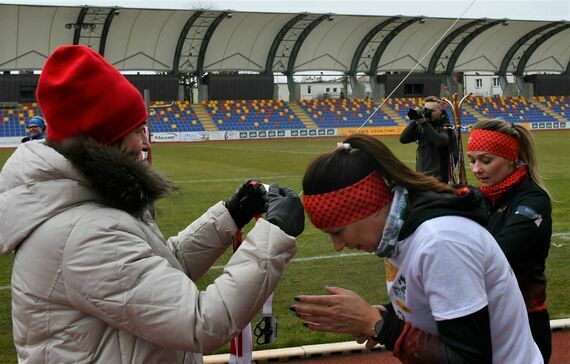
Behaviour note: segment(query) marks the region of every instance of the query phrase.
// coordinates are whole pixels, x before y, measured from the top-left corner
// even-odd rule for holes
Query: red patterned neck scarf
[[[502,195],[518,184],[528,176],[526,166],[519,167],[512,173],[506,178],[502,181],[492,186],[488,187],[480,186],[480,189],[484,196],[490,200],[493,206]]]
[[[303,195],[303,204],[309,218],[315,227],[321,230],[343,226],[370,215],[389,203],[392,199],[393,195],[384,181],[378,172],[374,171],[366,177],[352,185],[346,187],[339,190],[321,194],[309,195]]]

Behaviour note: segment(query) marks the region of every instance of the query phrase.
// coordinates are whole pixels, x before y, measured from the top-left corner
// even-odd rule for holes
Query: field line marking
[[[554,233],[553,232],[552,237],[556,237],[565,240],[570,240],[570,232],[565,232],[567,233]]]
[[[175,183],[192,183],[215,182],[220,182],[241,181],[245,181],[253,177],[248,177],[225,178],[217,179],[210,179],[192,180],[172,181]],[[277,176],[259,176],[261,177],[253,176],[262,180],[271,180],[279,178],[293,178],[302,177],[302,175],[281,175]]]
[[[373,253],[363,253],[358,252],[358,253],[335,254],[324,255],[320,256],[305,257],[301,258],[296,258],[292,259],[290,263],[301,262],[311,261],[318,260],[324,260],[328,259],[341,258],[359,256],[364,256],[372,254]],[[212,266],[211,270],[212,269],[222,269],[226,266],[224,265],[215,265],[217,266]]]
[[[332,143],[330,150],[319,151],[313,152],[303,151],[299,151],[283,150],[275,149],[253,148],[249,148],[227,147],[218,147],[215,149],[234,150],[260,152],[284,153],[289,154],[297,154],[317,156],[328,151],[333,150],[335,146]],[[402,162],[407,163],[415,163],[417,160],[401,160]]]
[[[316,156],[322,153],[322,151],[311,152],[305,151],[301,151],[281,150],[275,149],[253,148],[249,148],[227,147],[217,147],[214,149],[235,150],[245,151],[262,152],[283,153],[291,154],[295,154],[312,155]]]
[[[364,253],[356,252],[358,253],[334,254],[324,255],[318,256],[298,258],[292,259],[291,263],[298,262],[302,262],[318,260],[324,260],[329,259],[350,257],[359,256],[363,256],[373,254],[371,253]],[[553,233],[552,236],[555,237],[561,237],[565,239],[570,239],[570,232],[566,232],[562,233]],[[212,269],[223,269],[226,265],[218,265],[210,267]],[[0,286],[0,291],[12,288],[9,284],[8,286]]]
[[[298,262],[304,262],[309,261],[320,260],[340,258],[369,255],[373,253],[363,253],[358,252],[358,253],[335,254],[326,255],[309,257],[292,259],[291,263]],[[223,269],[226,265],[218,265],[216,266],[212,266],[211,269],[217,269],[215,270]],[[12,287],[9,285],[0,287],[0,291],[3,290],[9,289]]]

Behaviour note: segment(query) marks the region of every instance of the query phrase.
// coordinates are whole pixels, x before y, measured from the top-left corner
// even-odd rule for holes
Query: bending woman
[[[486,213],[478,197],[466,190],[460,197],[453,188],[435,179],[413,171],[400,162],[382,142],[367,135],[353,135],[348,137],[336,150],[319,156],[307,169],[303,182],[305,210],[314,226],[330,235],[335,250],[340,251],[345,247],[367,251],[386,258],[390,303],[383,306],[372,306],[354,292],[342,288],[327,287],[328,295],[313,296],[302,295],[295,298],[299,303],[291,307],[311,330],[352,334],[360,342],[366,342],[369,348],[381,342],[404,363],[542,363],[542,357],[531,336],[523,300],[512,272],[496,241],[481,224],[486,224]]]
[[[521,126],[500,120],[492,120],[475,123],[468,144],[467,153],[473,173],[480,183],[480,189],[491,212],[487,228],[496,239],[507,258],[514,272],[526,304],[532,335],[542,354],[545,362],[548,362],[551,354],[551,338],[550,321],[546,305],[546,289],[545,262],[548,254],[552,232],[551,201],[548,193],[538,173],[533,140],[528,130]]]

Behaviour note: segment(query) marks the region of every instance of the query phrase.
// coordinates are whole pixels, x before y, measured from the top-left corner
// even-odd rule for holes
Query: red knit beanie
[[[37,102],[48,124],[47,139],[58,142],[79,134],[90,136],[102,144],[110,144],[118,140],[145,122],[148,116],[143,99],[139,91],[112,65],[96,52],[86,46],[73,45],[58,47],[48,58],[41,73],[37,89]]]

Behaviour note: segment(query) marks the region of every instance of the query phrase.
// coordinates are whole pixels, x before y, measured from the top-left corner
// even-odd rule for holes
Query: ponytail
[[[435,178],[412,170],[403,163],[378,139],[364,134],[354,134],[342,141],[351,147],[336,150],[317,157],[308,167],[303,180],[303,190],[306,195],[319,194],[338,190],[353,184],[359,181],[375,170],[385,179],[388,185],[395,184],[405,187],[411,191],[429,191],[454,193],[455,189],[449,185],[445,184]]]
[[[434,177],[426,175],[422,173],[414,171],[403,163],[381,142],[378,139],[361,134],[355,134],[346,138],[344,142],[350,144],[353,148],[357,148],[370,155],[374,162],[379,173],[388,181],[404,187],[411,191],[429,191],[454,193],[455,189],[448,185],[441,182]]]

